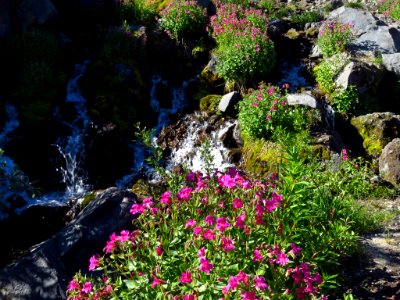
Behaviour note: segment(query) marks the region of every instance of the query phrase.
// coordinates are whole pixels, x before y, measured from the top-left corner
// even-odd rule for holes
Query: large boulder
[[[394,186],[399,187],[400,181],[400,138],[396,138],[386,145],[381,154],[379,158],[379,168],[380,176],[385,180],[393,184]]]
[[[58,18],[58,13],[51,0],[2,0],[0,3],[0,38],[7,36],[14,30],[20,29],[24,30],[29,29],[33,25],[44,25],[55,22]]]
[[[237,112],[236,106],[242,98],[242,97],[239,92],[235,91],[229,93],[224,95],[219,103],[218,108],[220,111],[226,114],[231,115],[235,115]]]
[[[131,205],[136,202],[136,196],[132,192],[115,188],[109,188],[103,192],[99,193],[91,203],[79,214],[77,218],[56,235],[39,245],[23,258],[1,270],[0,271],[0,299],[26,300],[53,299],[66,299],[65,293],[68,282],[78,270],[87,270],[89,258],[96,253],[100,253],[111,233],[132,228],[132,216],[130,212]]]
[[[348,49],[357,55],[363,55],[374,56],[378,53],[385,54],[396,53],[400,51],[400,26],[389,26],[376,18],[368,11],[350,8],[343,6],[331,12],[328,17],[328,20],[336,20],[345,23],[349,23],[353,24],[352,31],[355,37],[349,44]]]
[[[383,113],[374,113],[356,117],[351,120],[351,124],[356,128],[359,134],[363,140],[363,147],[367,153],[373,156],[379,156],[386,145],[395,138],[400,137],[400,116],[390,112],[385,112]]]
[[[389,71],[394,73],[398,77],[400,77],[400,53],[396,53],[392,54],[383,54],[382,57],[382,63],[385,68]]]

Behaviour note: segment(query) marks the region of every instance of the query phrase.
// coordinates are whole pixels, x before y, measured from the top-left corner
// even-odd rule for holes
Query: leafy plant
[[[363,9],[364,7],[364,5],[359,1],[357,2],[347,2],[345,3],[345,7],[353,8],[358,9]]]
[[[194,38],[202,34],[206,28],[207,20],[206,10],[193,0],[186,1],[180,0],[173,0],[168,5],[161,13],[160,25],[173,39],[180,40],[186,38]]]
[[[314,73],[316,77],[316,81],[317,81],[321,89],[324,93],[331,94],[338,88],[335,82],[336,77],[349,61],[348,57],[344,54],[338,54],[327,59],[323,60],[321,63],[314,68]]]
[[[350,86],[346,89],[342,90],[340,90],[333,95],[331,103],[335,110],[336,111],[340,113],[354,112],[355,111],[358,104],[359,104],[359,100],[356,87],[354,86]]]
[[[216,68],[218,74],[227,81],[233,82],[242,85],[247,82],[266,75],[271,71],[274,65],[276,56],[273,43],[267,36],[267,17],[261,10],[247,9],[241,6],[230,4],[224,5],[217,1],[217,14],[211,18],[211,32],[217,43],[215,54],[218,58],[218,62]]]
[[[135,22],[147,22],[153,20],[157,15],[160,10],[165,7],[167,0],[117,0],[116,3],[117,14],[120,22],[126,21],[130,23]]]
[[[336,54],[344,51],[347,44],[352,38],[352,31],[351,33],[352,24],[348,23],[344,23],[336,21],[331,21],[327,22],[324,22],[321,29],[317,40],[317,44],[321,51],[324,57],[330,57]]]
[[[271,86],[261,82],[257,90],[250,90],[244,98],[239,104],[238,120],[243,131],[250,136],[254,138],[262,138],[269,139],[274,133],[279,128],[287,132],[299,131],[306,128],[307,122],[306,112],[304,108],[289,107],[285,98],[285,91],[277,87]]]
[[[319,12],[315,11],[306,11],[299,14],[296,14],[292,15],[291,19],[294,24],[301,28],[305,28],[303,27],[308,23],[318,22],[322,20],[324,18],[323,17]]]
[[[384,14],[389,16],[395,20],[400,20],[400,1],[398,0],[380,0],[377,5],[377,7],[378,11]]]

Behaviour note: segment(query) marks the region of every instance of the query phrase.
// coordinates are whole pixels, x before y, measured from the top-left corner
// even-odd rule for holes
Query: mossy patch
[[[212,94],[201,98],[200,101],[199,107],[201,111],[205,111],[210,113],[214,113],[217,112],[218,108],[218,105],[222,97],[221,95],[216,95]]]
[[[84,196],[83,201],[81,203],[81,208],[83,209],[87,207],[95,198],[96,196],[96,192],[92,192]]]

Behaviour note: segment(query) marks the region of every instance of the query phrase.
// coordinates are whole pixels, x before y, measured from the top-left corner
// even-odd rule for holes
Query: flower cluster
[[[388,16],[389,16],[395,20],[400,20],[400,1],[398,0],[380,0],[377,5],[378,11]]]
[[[136,224],[139,229],[133,231],[125,230],[111,235],[104,249],[104,256],[94,255],[89,259],[89,271],[103,272],[102,276],[95,280],[84,276],[78,273],[69,284],[68,299],[153,299],[165,297],[176,299],[197,299],[201,297],[217,299],[265,299],[284,297],[296,297],[300,299],[311,299],[320,296],[320,290],[323,280],[313,265],[302,261],[302,250],[296,243],[287,243],[291,236],[286,236],[282,230],[282,219],[283,207],[287,205],[283,196],[276,191],[278,182],[275,175],[266,181],[250,181],[236,170],[232,169],[226,173],[217,172],[204,176],[200,172],[187,174],[186,184],[175,193],[167,191],[157,198],[146,198],[140,203],[132,205],[131,212],[136,218]]]
[[[266,16],[262,11],[251,8],[245,8],[239,5],[231,4],[226,4],[216,1],[217,11],[216,15],[212,16],[210,20],[211,24],[210,30],[212,37],[216,40],[217,44],[216,53],[218,57],[217,71],[223,78],[239,83],[244,83],[245,79],[251,80],[258,77],[268,74],[274,66],[275,58],[275,54],[273,42],[269,38],[267,34],[267,27],[268,21]]]
[[[161,12],[160,26],[166,31],[168,35],[177,40],[179,40],[190,37],[194,38],[200,34],[205,30],[207,23],[206,10],[202,7],[194,0],[173,0]]]
[[[352,35],[351,28],[354,26],[350,23],[344,23],[336,21],[330,21],[328,22],[323,22],[317,41],[317,44],[321,51],[324,57],[330,57],[333,55],[344,51],[347,44],[352,39]]]
[[[285,84],[282,89],[261,82],[257,90],[250,90],[239,105],[239,114],[238,116],[241,127],[246,133],[252,137],[259,138],[269,138],[278,127],[291,131],[296,131],[305,125],[306,119],[303,109],[297,108],[289,107],[285,98],[286,89],[289,87]]]

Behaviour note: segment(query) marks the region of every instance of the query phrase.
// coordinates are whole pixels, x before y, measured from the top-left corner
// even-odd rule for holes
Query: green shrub
[[[241,6],[230,4],[217,6],[217,14],[211,18],[211,27],[212,35],[215,39],[217,44],[215,54],[218,58],[218,62],[216,68],[218,74],[227,81],[242,85],[256,79],[267,75],[272,69],[274,65],[276,56],[273,43],[267,36],[267,16],[259,10],[250,9],[246,9]]]
[[[306,129],[308,122],[305,108],[295,107],[288,106],[285,96],[285,92],[277,87],[266,85],[261,81],[257,90],[250,90],[249,92],[239,104],[239,108],[238,119],[243,132],[253,138],[262,138],[267,139],[273,136],[274,132],[280,129],[289,132],[294,132]]]
[[[160,25],[170,36],[178,41],[182,39],[191,38],[193,39],[203,34],[207,25],[206,10],[193,0],[186,1],[182,0],[173,0],[161,13]]]
[[[120,22],[126,21],[130,23],[135,22],[145,22],[152,21],[156,17],[160,10],[166,6],[168,0],[122,0],[117,3],[117,14]]]
[[[333,106],[334,110],[340,113],[342,113],[355,112],[358,104],[359,104],[359,100],[356,87],[354,86],[349,86],[348,88],[343,90],[341,89],[335,93],[334,94],[331,101],[331,105]]]
[[[218,105],[222,97],[221,95],[208,95],[200,99],[200,103],[199,107],[201,111],[205,111],[208,112],[213,113],[217,112],[218,108]]]
[[[400,1],[398,0],[380,0],[377,5],[378,11],[384,14],[389,16],[395,20],[400,20]]]
[[[360,2],[347,2],[346,4],[345,2],[345,7],[353,8],[358,9],[364,9],[364,5]]]
[[[304,26],[308,23],[318,22],[322,20],[324,18],[323,17],[319,12],[315,11],[307,11],[299,14],[295,14],[291,16],[291,19],[292,23],[293,23],[300,28],[304,28]]]
[[[321,29],[317,40],[317,44],[321,51],[324,57],[330,57],[333,55],[344,51],[347,44],[352,38],[352,34],[351,30],[352,24],[343,23],[335,21],[330,21],[328,22],[324,22]]]
[[[335,82],[336,77],[349,61],[348,57],[344,54],[338,54],[328,59],[324,60],[318,65],[314,69],[314,73],[316,77],[316,80],[319,85],[322,92],[329,94],[331,94],[338,88]]]

